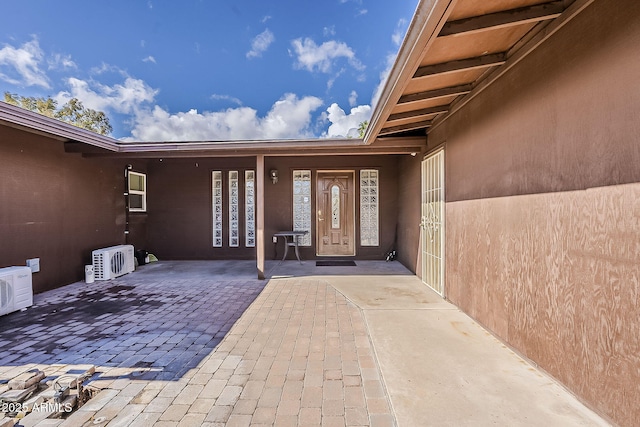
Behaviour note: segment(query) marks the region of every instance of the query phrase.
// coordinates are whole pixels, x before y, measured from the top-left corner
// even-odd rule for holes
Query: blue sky
[[[114,129],[112,136],[122,140],[155,141],[321,138],[352,136],[359,123],[370,118],[373,103],[391,67],[417,4],[417,0],[180,0],[115,0],[107,1],[67,0],[23,0],[1,2],[3,24],[0,28],[0,90],[26,96],[51,96],[61,105],[74,96],[86,106],[107,113]]]

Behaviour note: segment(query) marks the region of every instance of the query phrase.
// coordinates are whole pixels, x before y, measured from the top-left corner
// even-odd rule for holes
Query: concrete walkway
[[[0,379],[37,367],[52,377],[83,368],[79,363],[98,365],[91,384],[103,391],[65,420],[26,418],[19,425],[52,426],[108,425],[113,426],[258,426],[262,425],[355,426],[565,425],[569,426],[608,425],[547,376],[534,368],[454,307],[434,294],[397,262],[357,262],[357,267],[315,267],[313,261],[268,263],[269,283],[253,279],[254,263],[162,263],[146,266],[123,278],[89,287],[92,292],[104,288],[127,292],[128,303],[148,299],[158,302],[144,309],[116,310],[122,324],[105,313],[94,320],[75,318],[68,325],[64,317],[56,317],[57,325],[3,323],[13,315],[0,318],[0,340],[11,342],[12,337],[36,326],[44,340],[65,332],[59,326],[70,325],[90,336],[65,349],[62,360],[45,360],[55,354],[52,348],[41,349],[36,339],[27,348],[39,358],[4,359],[0,353]],[[127,342],[133,353],[124,359],[103,352],[123,346],[117,328],[145,324],[146,328],[131,332],[136,339]],[[69,294],[87,293],[87,285],[77,284],[37,296],[36,301],[40,308]],[[100,336],[100,322],[111,322],[113,336]],[[107,295],[103,301],[118,300],[123,295]],[[97,337],[101,346],[92,345]],[[185,302],[178,296],[189,295]]]

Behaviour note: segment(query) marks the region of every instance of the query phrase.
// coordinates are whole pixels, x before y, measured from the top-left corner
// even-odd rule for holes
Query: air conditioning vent
[[[92,257],[94,270],[95,280],[109,280],[134,271],[135,267],[134,249],[132,245],[120,245],[96,250],[92,252]]]
[[[4,315],[33,305],[32,274],[30,267],[9,267],[0,269],[0,315]]]

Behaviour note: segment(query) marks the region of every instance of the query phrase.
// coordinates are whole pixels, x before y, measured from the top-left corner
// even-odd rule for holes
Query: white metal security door
[[[444,150],[440,150],[422,161],[422,191],[421,224],[422,264],[422,281],[440,295],[444,297]]]

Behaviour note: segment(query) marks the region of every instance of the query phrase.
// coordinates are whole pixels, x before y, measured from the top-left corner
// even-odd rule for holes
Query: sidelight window
[[[311,246],[311,170],[293,170],[293,230],[308,231],[306,235],[298,237],[300,246]]]
[[[360,232],[361,246],[379,246],[379,170],[360,170]]]

